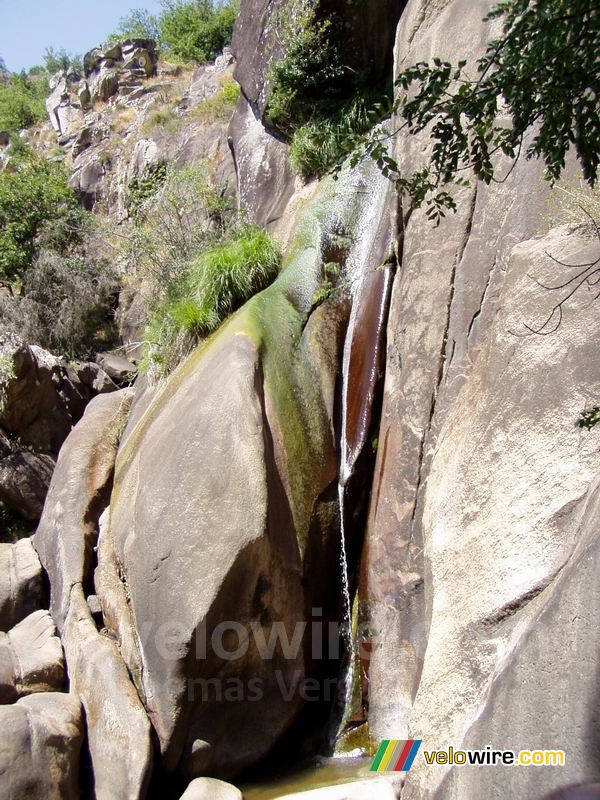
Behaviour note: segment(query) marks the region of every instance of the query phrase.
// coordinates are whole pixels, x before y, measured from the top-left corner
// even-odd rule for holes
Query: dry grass
[[[109,121],[110,127],[115,133],[122,134],[126,132],[137,119],[137,114],[134,108],[121,107],[121,108],[116,107]]]

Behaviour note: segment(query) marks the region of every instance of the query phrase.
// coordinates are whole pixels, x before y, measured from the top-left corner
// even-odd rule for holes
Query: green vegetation
[[[222,87],[217,93],[198,104],[192,111],[193,115],[204,123],[210,123],[218,121],[226,122],[232,114],[240,94],[240,85],[231,79],[224,83]]]
[[[9,167],[0,174],[0,284],[9,290],[0,295],[0,331],[13,333],[28,341],[71,356],[88,355],[101,343],[106,346],[113,336],[114,326],[110,312],[116,285],[116,272],[110,260],[102,254],[101,237],[97,236],[90,216],[82,210],[73,191],[67,185],[68,174],[61,164],[46,161],[26,148],[14,155]]]
[[[237,10],[236,4],[230,0],[224,0],[213,5],[212,0],[166,0],[160,20],[160,43],[166,52],[184,61],[193,61],[201,63],[214,59],[231,41]]]
[[[32,77],[22,74],[0,77],[0,130],[13,132],[30,127],[46,118],[45,99],[49,92],[47,76],[43,75]]]
[[[173,298],[157,309],[150,326],[151,344],[155,346],[154,361],[160,361],[165,358],[164,348],[173,342],[181,331],[189,334],[194,344],[214,331],[224,319],[252,296],[268,286],[278,273],[280,257],[279,249],[265,232],[251,225],[239,225],[222,241],[209,247],[190,262],[185,273],[176,286],[170,287]]]
[[[231,41],[233,27],[237,13],[237,0],[167,0],[163,0],[161,14],[157,17],[142,9],[134,9],[128,16],[121,18],[118,31],[109,38],[113,41],[122,41],[128,38],[150,38],[156,41],[164,55],[179,61],[203,63],[214,59]]]
[[[135,217],[147,201],[154,197],[166,181],[168,172],[166,164],[162,163],[147,166],[141,178],[133,178],[130,182],[128,188],[129,193],[128,202],[128,207],[129,213]]]
[[[241,224],[228,233],[224,239],[207,247],[187,263],[182,275],[167,288],[167,299],[153,310],[146,333],[149,347],[149,358],[155,371],[161,374],[169,371],[204,337],[208,336],[234,311],[240,307],[251,297],[268,286],[277,277],[280,261],[280,252],[273,240],[263,231],[251,225]]]
[[[320,21],[317,16],[317,4],[313,1],[293,0],[274,18],[278,41],[285,55],[273,65],[270,75],[272,90],[267,111],[268,120],[273,127],[291,139],[291,163],[294,169],[306,178],[316,175],[321,176],[329,171],[355,148],[359,136],[366,134],[382,117],[389,104],[385,89],[368,86],[368,79],[345,65],[340,45],[344,40],[343,31],[336,18]]]
[[[155,201],[145,211],[130,243],[129,270],[144,287],[144,298],[150,313],[145,338],[147,343],[146,368],[152,377],[162,376],[172,370],[201,339],[215,330],[222,321],[254,294],[267,286],[278,273],[280,252],[266,233],[244,222],[224,187],[215,186],[206,167],[202,165],[175,173],[168,172],[163,186]]]
[[[600,422],[600,406],[595,406],[587,411],[583,412],[577,423],[578,427],[585,428],[589,431]]]
[[[327,301],[333,294],[337,287],[337,281],[340,271],[340,266],[335,262],[326,262],[323,267],[323,279],[320,286],[313,296],[312,301],[313,307],[317,307]]]
[[[79,241],[82,222],[84,215],[74,193],[67,185],[68,173],[61,164],[46,161],[27,149],[20,158],[11,163],[11,167],[0,173],[0,283],[9,286],[22,279],[25,273],[42,247],[48,247],[62,253]]]
[[[151,113],[144,123],[142,130],[143,134],[148,134],[157,128],[161,128],[169,132],[175,132],[179,125],[180,121],[177,115],[172,109],[166,108],[162,108]]]
[[[44,60],[45,70],[51,75],[61,71],[73,70],[76,74],[81,74],[83,70],[83,63],[81,55],[68,52],[63,48],[57,51],[52,47],[47,47],[44,56]]]
[[[600,163],[600,114],[596,94],[600,73],[597,45],[600,28],[600,8],[594,0],[502,0],[485,19],[502,19],[502,35],[489,43],[483,57],[474,66],[461,61],[454,65],[435,57],[431,63],[421,62],[403,71],[396,80],[400,95],[394,105],[394,111],[402,119],[397,129],[416,134],[426,129],[434,143],[430,162],[410,175],[402,174],[397,164],[387,153],[387,138],[376,134],[367,138],[366,150],[407,197],[413,209],[427,203],[427,216],[438,222],[448,209],[455,210],[456,204],[448,189],[453,184],[464,185],[463,171],[471,171],[486,184],[498,179],[492,157],[499,152],[516,161],[523,152],[526,158],[541,157],[546,164],[546,178],[553,183],[564,169],[567,151],[572,147],[581,165],[584,179],[593,187]],[[500,109],[511,118],[505,126],[498,118]],[[529,143],[525,144],[525,135],[531,133]]]
[[[112,310],[119,284],[117,271],[109,258],[100,256],[93,229],[88,229],[81,245],[70,254],[63,254],[50,250],[42,250],[25,275],[18,294],[0,299],[1,330],[9,330],[25,340],[70,358],[91,357],[99,350],[104,350],[116,345],[117,340]]]
[[[118,30],[109,37],[109,41],[120,42],[129,39],[151,39],[157,42],[160,42],[160,24],[158,18],[150,13],[145,9],[138,8],[131,10],[130,14],[120,19]]]

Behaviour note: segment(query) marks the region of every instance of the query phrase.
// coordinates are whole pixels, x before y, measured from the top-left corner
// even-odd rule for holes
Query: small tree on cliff
[[[455,210],[455,203],[448,189],[451,184],[465,184],[464,172],[471,171],[486,184],[507,178],[496,174],[493,158],[498,151],[513,159],[539,157],[545,162],[547,179],[554,182],[564,169],[567,150],[573,148],[587,182],[593,187],[596,183],[600,158],[600,3],[593,0],[503,0],[485,19],[503,19],[502,35],[490,42],[475,68],[464,61],[453,64],[434,58],[432,63],[420,62],[403,71],[395,80],[400,92],[391,109],[399,123],[391,136],[404,129],[415,135],[427,128],[434,143],[428,166],[411,174],[403,174],[387,150],[389,136],[374,131],[365,141],[366,150],[409,199],[412,208],[426,204],[428,217],[438,222],[447,210]],[[498,119],[500,111],[511,119],[506,126]],[[524,146],[525,134],[532,131],[530,143]]]

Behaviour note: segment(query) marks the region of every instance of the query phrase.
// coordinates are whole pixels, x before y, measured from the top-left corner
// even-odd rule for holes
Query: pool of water
[[[369,773],[373,758],[355,757],[357,758],[335,758],[323,759],[311,764],[283,770],[279,773],[275,771],[263,781],[244,784],[240,786],[245,800],[272,800],[282,795],[305,791],[377,776],[377,773]]]

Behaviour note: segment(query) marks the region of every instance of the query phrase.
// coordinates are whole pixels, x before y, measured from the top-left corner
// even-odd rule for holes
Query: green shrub
[[[240,92],[240,87],[235,81],[231,80],[223,84],[220,91],[207,99],[202,101],[193,109],[192,113],[200,120],[205,123],[209,123],[219,121],[227,121],[231,115],[239,98]]]
[[[84,215],[74,192],[67,185],[68,173],[62,164],[45,161],[28,150],[20,159],[11,162],[11,166],[0,174],[0,283],[11,284],[22,279],[42,246],[61,252],[79,241]]]
[[[380,120],[376,110],[379,96],[368,91],[348,101],[333,112],[329,118],[317,118],[302,125],[294,131],[290,145],[290,162],[293,169],[305,178],[323,175],[330,171],[346,156],[353,151],[357,143],[357,137],[371,129]]]
[[[117,272],[111,260],[99,257],[80,248],[74,255],[65,255],[43,250],[26,273],[19,294],[0,296],[0,333],[10,332],[30,343],[71,358],[89,358],[99,349],[106,349],[116,344],[116,331],[112,306],[119,285]]]
[[[160,374],[168,373],[204,337],[211,333],[234,311],[240,307],[251,297],[268,286],[278,274],[280,259],[279,248],[267,233],[253,225],[241,225],[233,230],[224,240],[207,248],[188,263],[185,273],[171,292],[171,298],[158,306],[152,313],[146,333],[149,348],[148,359],[154,372]]]
[[[162,163],[147,166],[140,178],[133,178],[130,182],[128,188],[128,210],[131,216],[135,216],[139,213],[141,209],[150,199],[156,195],[167,179],[168,170],[166,164]]]
[[[21,74],[12,76],[6,81],[0,83],[0,130],[12,132],[31,127],[46,118],[45,99],[49,92],[47,76],[41,76],[33,78]]]
[[[269,123],[283,134],[290,135],[300,126],[312,120],[329,118],[352,93],[356,79],[354,73],[345,67],[333,33],[334,28],[330,20],[318,24],[310,15],[295,33],[287,32],[283,44],[285,56],[273,65],[270,72],[271,92],[267,112]]]
[[[236,6],[233,0],[226,0],[213,6],[212,0],[172,0],[166,3],[160,19],[160,44],[166,52],[184,61],[202,63],[213,60],[231,40],[236,14]]]
[[[291,7],[285,6],[275,18],[275,26],[284,56],[272,66],[270,73],[271,93],[267,110],[267,119],[272,126],[291,140],[290,158],[292,167],[306,178],[323,175],[332,169],[355,148],[359,135],[365,133],[381,120],[389,91],[383,87],[370,87],[367,75],[361,75],[346,66],[340,45],[344,40],[343,29],[335,16],[325,21],[319,21],[314,0],[291,0]]]

